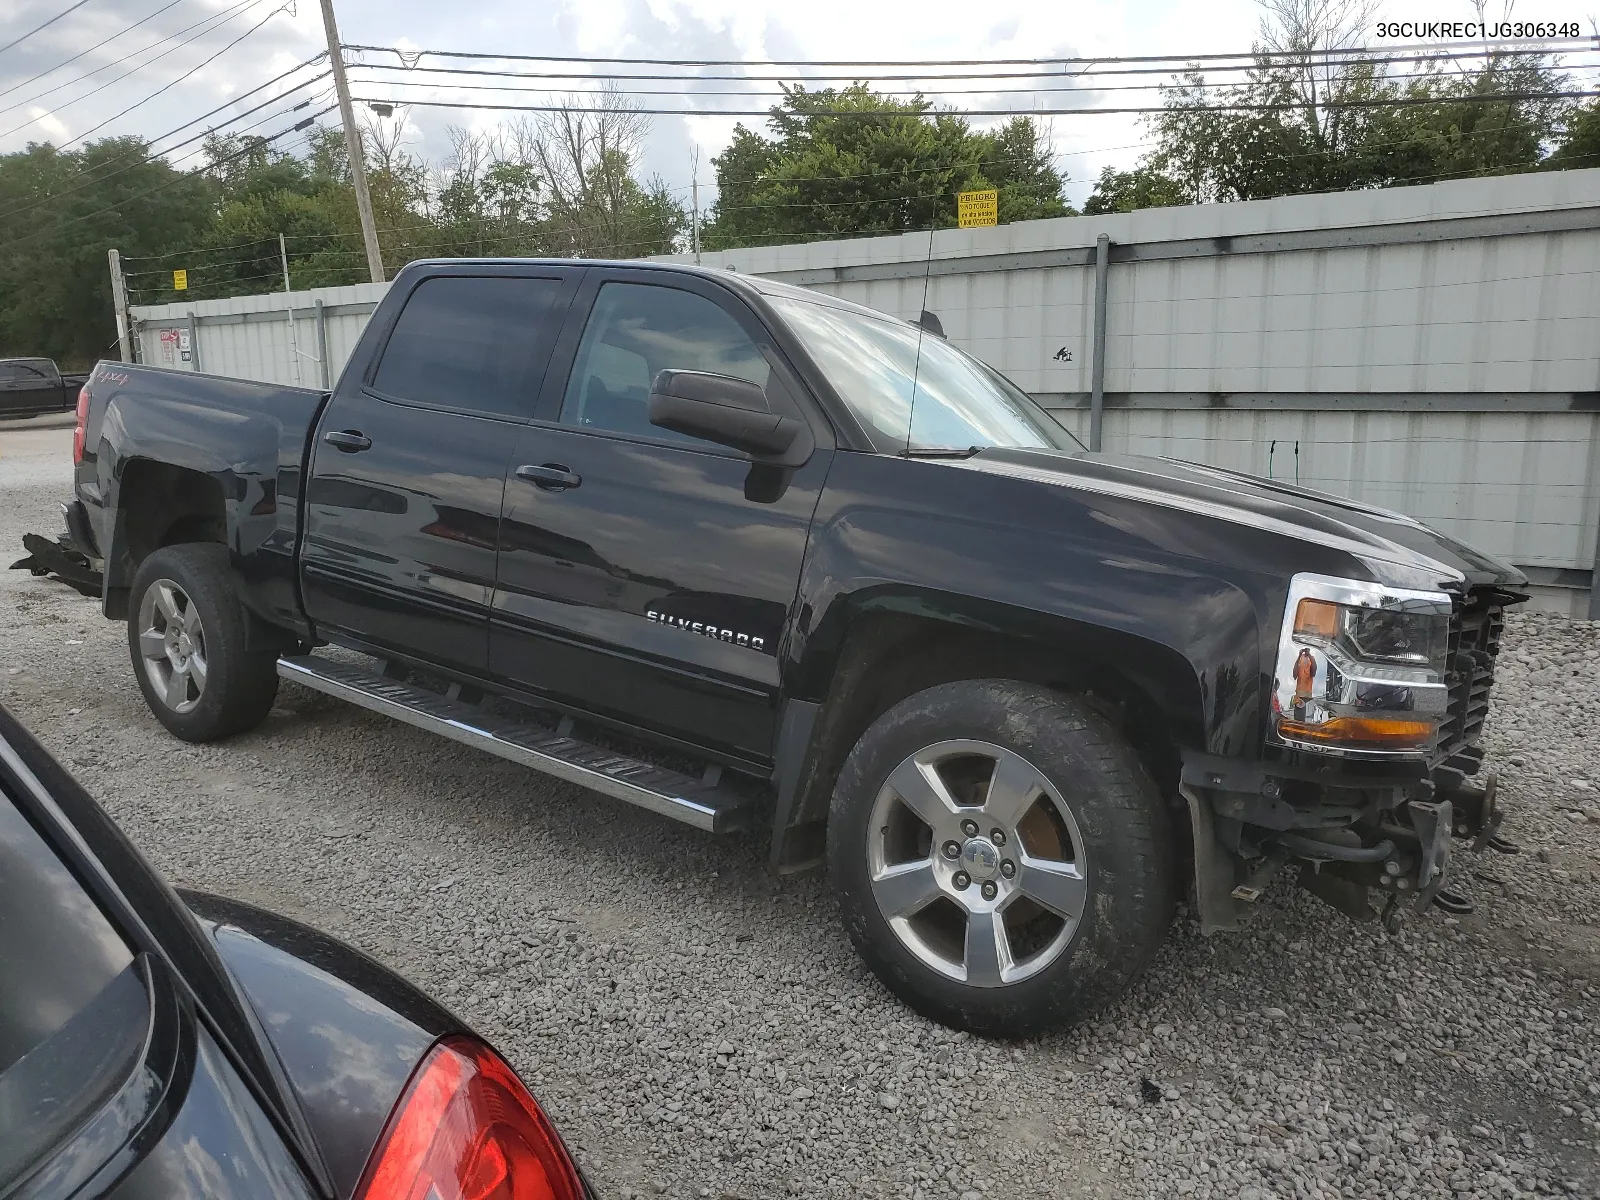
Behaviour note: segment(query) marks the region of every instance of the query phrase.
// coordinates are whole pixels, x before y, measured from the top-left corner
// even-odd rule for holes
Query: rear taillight
[[[358,1200],[580,1200],[584,1193],[575,1165],[545,1115],[512,1070],[488,1045],[469,1037],[451,1037],[436,1044],[418,1068],[388,1122],[355,1194]]]
[[[86,429],[90,399],[89,385],[85,383],[79,390],[76,409],[76,425],[73,446],[73,460],[75,464],[81,463],[85,447]]]

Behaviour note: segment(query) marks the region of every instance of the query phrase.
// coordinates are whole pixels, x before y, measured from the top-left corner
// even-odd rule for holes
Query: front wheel
[[[261,723],[272,705],[277,689],[276,653],[249,648],[247,616],[232,590],[225,545],[197,543],[168,546],[152,553],[140,564],[131,589],[128,628],[129,647],[138,684],[151,711],[172,734],[191,742],[206,742],[241,732]]]
[[[940,685],[914,695],[883,714],[862,736],[841,771],[830,814],[827,857],[848,932],[864,958],[889,989],[922,1014],[951,1026],[986,1035],[1022,1036],[1081,1020],[1123,992],[1141,972],[1165,936],[1174,906],[1172,833],[1158,791],[1126,742],[1079,698],[1011,680],[977,680]]]

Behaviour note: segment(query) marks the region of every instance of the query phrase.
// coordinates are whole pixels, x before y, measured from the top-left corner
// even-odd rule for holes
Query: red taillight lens
[[[75,464],[80,463],[83,457],[86,435],[86,428],[90,398],[89,384],[84,384],[79,391],[76,409],[76,424],[73,447],[73,460]]]
[[[355,1195],[362,1200],[582,1200],[583,1192],[575,1165],[545,1115],[509,1066],[488,1046],[472,1038],[454,1036],[435,1045],[416,1072],[387,1124]]]

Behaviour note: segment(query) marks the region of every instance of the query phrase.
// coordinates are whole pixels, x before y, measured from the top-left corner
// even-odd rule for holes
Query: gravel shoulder
[[[1351,922],[1286,884],[1275,887],[1249,931],[1205,940],[1185,914],[1137,990],[1091,1026],[1020,1044],[988,1043],[930,1025],[895,1003],[860,964],[835,920],[834,900],[821,876],[772,881],[755,838],[713,838],[286,684],[261,729],[223,744],[195,748],[170,738],[144,708],[129,666],[123,627],[63,585],[0,570],[0,697],[97,796],[141,848],[175,883],[252,900],[313,922],[388,962],[443,1000],[505,1050],[575,1144],[603,1195],[1029,1197],[1486,1197],[1600,1194],[1600,624],[1529,614],[1512,616],[1486,745],[1521,856],[1461,856],[1455,877],[1479,909],[1461,920],[1416,919],[1395,936]],[[70,486],[70,430],[0,431],[0,565],[19,557],[23,532],[54,533]]]

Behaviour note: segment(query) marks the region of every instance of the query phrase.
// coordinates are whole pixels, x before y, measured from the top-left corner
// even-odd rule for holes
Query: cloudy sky
[[[1261,12],[1254,0],[988,0],[598,0],[336,0],[345,43],[515,54],[750,60],[1020,58],[1229,53],[1249,48]],[[318,0],[87,0],[79,8],[0,55],[0,153],[45,139],[60,145],[120,133],[158,137],[262,85],[317,54],[324,44]],[[1055,117],[1051,126],[1072,201],[1081,205],[1102,165],[1130,165],[1145,138],[1135,116],[1087,114]],[[699,148],[702,186],[712,177],[709,159],[725,145],[735,121],[713,116],[655,116],[643,168],[687,190],[695,148]],[[447,154],[446,126],[487,129],[511,114],[413,107],[402,113],[407,148],[435,162]],[[1015,90],[1002,95],[948,96],[944,103],[968,108],[1121,107],[1150,100],[1153,92],[1032,93]],[[234,126],[272,134],[331,101],[325,80],[264,108]],[[0,47],[66,8],[74,0],[0,0]],[[1384,0],[1374,20],[1473,19],[1470,0]],[[317,65],[250,95],[160,144],[176,143],[320,73]],[[1582,20],[1587,29],[1595,0],[1519,0],[1517,19]],[[704,97],[691,101],[654,97],[661,107],[765,109],[771,97]],[[391,95],[376,71],[356,71],[358,97]],[[573,69],[512,63],[468,64],[523,71]],[[541,103],[505,93],[477,93],[486,102]],[[195,142],[175,148],[173,162],[194,165]],[[775,89],[777,84],[701,84],[703,89]],[[287,106],[309,97],[314,107],[286,117]],[[368,54],[369,61],[395,63],[395,56]],[[1490,17],[1499,17],[1501,0],[1490,0]],[[423,57],[420,66],[444,65],[445,60]],[[1153,84],[1160,76],[1118,81]]]

